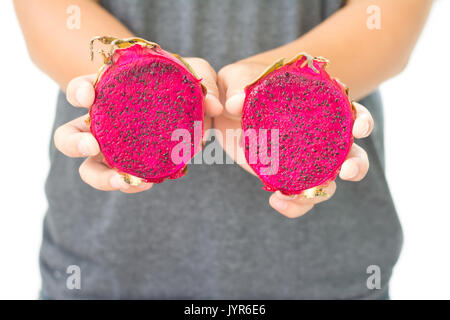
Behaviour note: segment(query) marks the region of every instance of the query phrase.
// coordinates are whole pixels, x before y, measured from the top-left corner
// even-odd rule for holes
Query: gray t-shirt
[[[49,207],[44,224],[44,233],[40,259],[44,295],[51,298],[264,298],[268,299],[377,298],[385,296],[391,272],[400,252],[402,237],[400,226],[384,175],[383,126],[381,102],[377,92],[362,101],[372,112],[376,125],[372,137],[357,142],[368,152],[371,164],[367,177],[360,183],[338,181],[338,190],[331,200],[316,206],[306,216],[296,219],[288,219],[273,210],[268,203],[270,193],[261,189],[263,183],[237,165],[191,165],[188,174],[180,179],[166,181],[146,192],[130,195],[119,192],[104,192],[93,189],[80,180],[78,169],[82,159],[66,158],[51,145],[50,152],[51,166],[46,186]],[[341,7],[340,0],[276,0],[163,0],[108,0],[101,3],[137,35],[161,44],[163,48],[182,55],[203,57],[217,69],[238,60],[292,41],[318,24]],[[69,106],[60,92],[54,128],[86,112]],[[81,271],[81,290],[66,288],[67,268],[71,265],[79,266]],[[379,266],[381,273],[381,290],[367,288],[368,266]]]

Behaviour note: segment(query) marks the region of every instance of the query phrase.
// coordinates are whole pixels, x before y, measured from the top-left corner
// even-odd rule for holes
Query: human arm
[[[300,52],[307,52],[314,56],[322,56],[332,61],[327,70],[332,76],[338,78],[350,88],[351,97],[355,100],[359,100],[373,91],[383,82],[401,72],[406,66],[415,44],[424,26],[433,1],[429,0],[349,0],[343,8],[304,35],[295,40],[280,47],[260,53],[224,67],[219,72],[219,80],[226,89],[225,96],[227,100],[234,95],[242,93],[250,75],[239,79],[228,79],[227,74],[232,73],[240,73],[232,69],[235,64],[241,64],[254,65],[257,70],[259,65],[265,67],[282,57],[289,59],[295,56]],[[373,29],[368,27],[367,22],[370,15],[366,10],[371,7],[379,7],[380,29]],[[232,114],[240,114],[239,104],[229,104],[225,109]]]
[[[348,2],[346,6],[306,34],[294,41],[275,49],[263,52],[226,66],[219,71],[218,76],[219,89],[225,108],[225,115],[215,119],[215,127],[221,131],[240,128],[240,115],[244,98],[244,87],[253,80],[269,65],[281,57],[289,59],[302,51],[327,58],[332,62],[328,70],[332,76],[336,77],[349,86],[351,98],[357,100],[372,92],[379,84],[402,71],[406,65],[413,48],[427,17],[432,0],[354,0]],[[336,187],[333,181],[327,189],[328,198],[306,199],[299,197],[295,199],[284,197],[278,192],[271,195],[270,204],[279,212],[289,217],[298,217],[309,211],[316,204],[330,198]],[[367,154],[362,148],[354,144],[348,158],[343,164],[340,174],[342,180],[359,181],[366,175],[369,165]],[[362,138],[369,135],[373,127],[373,121],[369,111],[358,104],[358,112],[353,131],[354,138]],[[368,18],[367,9],[372,5],[379,6],[381,14],[381,30],[370,30],[366,24]],[[225,150],[233,149],[232,142],[223,141]],[[248,170],[248,166],[242,166]]]
[[[107,11],[95,0],[57,0],[14,0],[15,10],[25,38],[30,57],[37,66],[58,83],[61,89],[65,91],[66,87],[70,80],[81,75],[95,73],[102,62],[101,56],[97,55],[93,63],[88,58],[88,44],[91,38],[98,35],[112,35],[125,38],[133,36],[132,32],[125,27],[122,23]],[[67,11],[73,4],[79,8],[80,28],[69,28],[67,22],[70,17]]]
[[[74,3],[80,8],[81,18],[80,29],[71,29],[67,27],[67,9],[75,2],[64,0],[15,0],[14,2],[18,18],[21,24],[31,58],[39,67],[59,84],[62,90],[66,91],[68,101],[76,107],[90,108],[95,98],[93,82],[95,78],[94,74],[103,62],[101,55],[94,55],[94,63],[89,60],[88,44],[91,38],[100,35],[108,35],[125,38],[134,36],[123,24],[93,0],[81,0]],[[95,188],[106,191],[115,190],[121,190],[127,192],[138,192],[150,188],[152,184],[144,184],[140,187],[132,187],[124,183],[116,172],[104,164],[98,143],[91,134],[89,129],[84,122],[87,116],[83,116],[63,125],[56,130],[54,137],[56,148],[69,157],[87,157],[80,167],[80,175],[83,181]],[[222,107],[218,100],[218,90],[216,84],[216,73],[205,60],[198,58],[187,58],[187,60],[196,71],[208,91],[205,101],[206,117],[205,124],[211,123],[209,117],[221,112]],[[80,76],[86,74],[90,76]]]

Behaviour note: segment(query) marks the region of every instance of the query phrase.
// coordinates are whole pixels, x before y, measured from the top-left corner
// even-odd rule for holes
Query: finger
[[[126,189],[122,189],[119,191],[129,194],[137,193],[141,192],[146,191],[152,188],[153,187],[153,183],[142,183],[138,186],[131,186],[130,188]]]
[[[274,195],[277,199],[285,201],[290,201],[294,202],[298,204],[317,204],[327,200],[331,198],[334,194],[336,190],[336,184],[334,181],[330,181],[327,185],[322,187],[322,191],[326,194],[322,196],[318,196],[311,198],[309,198],[302,194],[290,195],[285,195],[278,191],[275,192]]]
[[[229,112],[231,115],[236,116],[240,116],[245,99],[245,93],[238,93],[234,95],[233,95],[228,99],[227,99],[225,107],[228,113]]]
[[[269,202],[273,209],[274,209],[285,216],[289,218],[296,218],[302,216],[314,207],[314,204],[299,204],[295,202],[291,201],[281,200],[273,194],[269,199]]]
[[[57,149],[67,156],[72,157],[83,157],[96,155],[100,153],[100,148],[97,141],[90,132],[85,122],[86,116],[82,116],[67,123],[57,128],[54,134],[54,142]]]
[[[225,96],[226,101],[225,104],[225,108],[228,113],[234,116],[240,116],[245,97],[245,87],[256,79],[261,74],[265,67],[259,64],[232,64],[222,69],[219,73],[218,80],[219,86],[222,86]]]
[[[355,138],[364,138],[370,135],[372,131],[374,126],[374,122],[370,112],[369,111],[369,110],[362,105],[356,102],[352,102],[355,107],[357,113],[356,115],[356,119],[353,128],[353,134]]]
[[[273,194],[272,195],[269,201],[272,207],[279,212],[284,215],[290,218],[295,218],[303,215],[313,208],[314,205],[325,201],[330,199],[334,194],[336,190],[336,184],[333,180],[326,187],[322,188],[326,195],[324,196],[319,196],[312,198],[307,198],[302,195],[293,195],[289,196],[285,195],[278,191]]]
[[[321,191],[325,194],[323,195],[319,195],[312,198],[309,198],[304,195],[300,195],[295,199],[292,201],[302,204],[312,203],[313,204],[318,204],[320,203],[328,200],[335,194],[336,190],[336,185],[335,181],[330,181],[327,185],[323,186],[322,185]]]
[[[66,96],[69,103],[76,107],[80,107],[89,108],[93,103],[95,99],[95,90],[93,84],[96,78],[96,74],[91,74],[93,75],[81,76],[73,79],[69,83],[66,89]]]
[[[117,172],[110,168],[105,164],[97,157],[89,157],[83,162],[79,168],[79,173],[82,180],[89,185],[96,189],[104,191],[109,191],[123,189],[129,189],[130,187],[122,178]]]
[[[215,71],[212,67],[206,60],[199,58],[184,58],[196,72],[198,76],[202,79],[202,84],[206,87],[207,91],[205,98],[205,108],[206,114],[213,117],[218,115],[222,113],[223,107],[219,100],[219,91],[217,85],[217,76]]]
[[[342,165],[339,175],[341,179],[351,181],[359,181],[363,179],[367,173],[369,168],[369,160],[366,151],[359,146],[355,144],[353,144],[351,149],[347,158]]]
[[[143,183],[138,186],[131,186],[124,181],[121,175],[102,162],[99,157],[88,157],[81,165],[79,169],[79,173],[82,180],[89,185],[98,190],[107,191],[120,190],[127,193],[132,193],[141,192],[150,189],[153,184],[149,183]]]

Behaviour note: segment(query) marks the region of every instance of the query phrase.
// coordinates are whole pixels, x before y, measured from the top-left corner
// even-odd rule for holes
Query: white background
[[[405,237],[403,252],[393,275],[391,286],[392,299],[450,299],[450,229],[449,182],[450,72],[450,0],[436,1],[428,24],[407,69],[403,73],[382,86],[385,103],[387,174],[390,185],[403,226]],[[27,54],[25,45],[10,2],[2,0],[0,4],[2,39],[0,66],[1,109],[0,128],[1,155],[0,160],[1,175],[0,230],[0,299],[36,299],[40,286],[38,263],[38,254],[41,238],[42,219],[47,206],[44,191],[44,183],[49,165],[48,148],[52,123],[54,115],[57,86],[33,65]]]

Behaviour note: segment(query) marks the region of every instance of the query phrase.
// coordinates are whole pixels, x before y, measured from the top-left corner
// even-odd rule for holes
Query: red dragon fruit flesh
[[[139,185],[141,181],[158,183],[168,178],[173,179],[183,176],[186,171],[188,161],[200,150],[203,133],[203,116],[204,108],[203,99],[207,91],[188,64],[177,55],[173,55],[161,49],[159,45],[139,38],[119,39],[111,37],[97,37],[91,40],[91,60],[93,55],[93,44],[96,40],[111,47],[109,54],[102,51],[105,63],[100,70],[95,85],[95,100],[90,110],[90,130],[98,142],[106,163],[120,173],[126,182],[132,185]],[[193,138],[195,130],[199,138],[190,140],[190,155],[180,163],[172,161],[171,155],[174,147],[181,142],[170,139],[175,129],[186,129]]]
[[[325,195],[323,188],[338,175],[341,166],[348,154],[353,142],[352,130],[355,117],[355,109],[348,97],[348,89],[335,79],[331,78],[325,69],[328,63],[326,59],[319,57],[314,58],[303,52],[285,64],[283,59],[276,62],[270,67],[256,80],[246,87],[246,96],[242,113],[242,126],[245,138],[244,149],[246,160],[262,181],[267,191],[281,191],[284,195],[302,194],[307,197],[321,196]],[[278,160],[277,166],[268,171],[264,157],[273,152]],[[252,144],[256,147],[252,153]],[[256,134],[249,134],[252,129]]]

